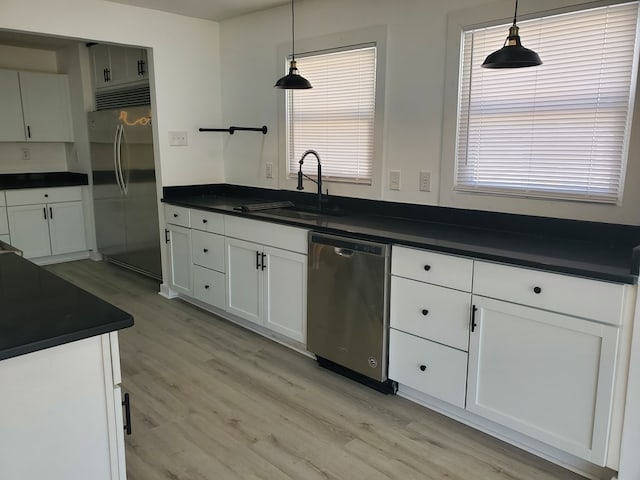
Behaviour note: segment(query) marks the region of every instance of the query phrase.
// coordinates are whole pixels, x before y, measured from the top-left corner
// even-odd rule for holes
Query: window
[[[549,16],[518,22],[524,45],[540,54],[544,64],[538,67],[519,69],[490,70],[479,67],[485,57],[504,42],[508,24],[463,31],[460,73],[454,190],[609,203],[618,203],[622,196],[637,65],[636,39],[638,1]]]
[[[321,155],[323,179],[371,185],[372,181],[376,85],[376,46],[369,44],[336,51],[327,51],[295,57],[301,75],[311,82],[313,88],[309,90],[288,90],[286,96],[287,174],[294,177],[299,167],[298,161],[306,149],[314,149]],[[316,163],[311,159],[303,165],[303,173],[313,177],[316,173]]]

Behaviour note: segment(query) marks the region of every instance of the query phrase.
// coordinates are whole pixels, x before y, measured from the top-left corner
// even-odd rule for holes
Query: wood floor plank
[[[400,397],[381,394],[320,367],[310,358],[177,299],[170,301],[157,294],[159,283],[110,264],[88,260],[47,266],[54,272],[135,316],[135,326],[119,332],[124,391],[131,392],[133,435],[126,437],[127,472],[129,480],[311,480],[319,479],[370,480],[575,480],[584,478]]]

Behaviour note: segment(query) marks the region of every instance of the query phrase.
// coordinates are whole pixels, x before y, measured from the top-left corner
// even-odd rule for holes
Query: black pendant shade
[[[290,62],[289,73],[278,80],[274,86],[275,88],[284,89],[309,89],[313,87],[310,82],[300,75],[298,72],[295,59],[295,29],[294,0],[291,1],[292,21],[292,58]]]
[[[522,46],[519,34],[519,29],[516,24],[517,8],[518,2],[516,2],[513,25],[510,27],[508,36],[503,47],[487,56],[481,67],[494,69],[503,68],[516,68],[537,66],[543,63],[537,53]]]

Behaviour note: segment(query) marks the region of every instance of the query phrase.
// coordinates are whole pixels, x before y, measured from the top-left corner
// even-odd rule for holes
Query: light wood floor
[[[46,267],[135,316],[135,326],[119,333],[124,391],[129,391],[132,399],[133,435],[126,438],[128,480],[326,479],[515,480],[575,480],[583,478],[397,396],[386,396],[320,368],[310,359],[183,302],[165,299],[157,294],[157,283],[109,264],[87,260]]]

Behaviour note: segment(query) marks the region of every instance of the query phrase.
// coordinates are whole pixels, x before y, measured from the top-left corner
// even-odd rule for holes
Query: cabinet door
[[[109,51],[109,47],[106,45],[99,44],[91,46],[91,50],[93,63],[94,80],[94,84],[96,88],[108,86],[111,84],[110,77],[111,79],[111,65]]]
[[[226,238],[225,242],[227,282],[227,311],[240,317],[258,324],[262,324],[262,266],[262,246],[252,243],[232,238]]]
[[[124,59],[126,63],[127,77],[127,82],[133,82],[148,79],[147,53],[145,49],[131,48],[126,48],[124,54]]]
[[[70,104],[67,75],[26,72],[19,72],[25,126],[27,131],[27,141],[44,142],[73,142],[73,136],[71,122]]]
[[[48,204],[49,222],[49,228],[51,240],[51,250],[53,255],[82,251],[87,250],[87,244],[85,230],[83,206],[81,201],[68,202]]]
[[[22,250],[25,258],[32,258],[50,256],[51,252],[48,219],[49,214],[45,204],[38,204],[34,205],[12,206],[7,208],[12,245]]]
[[[7,70],[0,70],[0,104],[3,108],[0,108],[0,141],[21,142],[25,142],[25,131],[18,74],[18,72]]]
[[[618,332],[617,328],[567,316],[495,300],[474,296],[473,302],[477,309],[475,316],[475,331],[470,335],[467,409],[524,434],[599,465],[605,464],[609,430]]]
[[[171,288],[178,292],[189,295],[192,293],[191,242],[191,229],[169,224],[166,227],[168,233],[169,273],[170,277],[169,281]]]
[[[264,294],[264,325],[272,330],[302,343],[306,343],[306,308],[307,256],[301,254],[269,247],[265,247]]]
[[[5,235],[9,234],[8,221],[7,216],[7,212],[6,207],[2,206],[0,206],[0,235]]]

